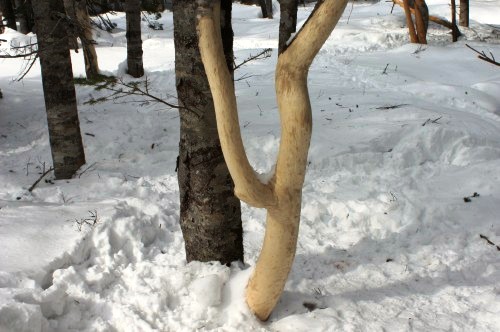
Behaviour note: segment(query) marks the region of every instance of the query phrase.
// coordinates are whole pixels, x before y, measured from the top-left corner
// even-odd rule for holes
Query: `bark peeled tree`
[[[67,179],[72,177],[79,167],[85,163],[85,158],[80,129],[70,54],[68,47],[67,20],[61,19],[66,16],[62,0],[49,0],[47,1],[33,1],[38,44],[38,54],[41,66],[43,87],[46,109],[50,143],[53,161],[54,172],[57,179]]]
[[[218,135],[213,100],[201,58],[196,30],[196,0],[175,0],[173,4],[176,86],[180,109],[180,135],[178,165],[178,178],[180,197],[180,222],[185,244],[187,261],[218,261],[224,264],[228,264],[234,261],[243,261],[243,241],[240,202],[234,195],[234,185],[223,157]],[[223,0],[221,20],[216,22],[222,31],[223,44],[221,51],[225,71],[231,76],[233,69],[233,34],[231,24],[231,14],[232,4],[231,0]]]
[[[235,185],[235,193],[240,199],[253,206],[267,209],[267,220],[263,247],[254,271],[246,290],[246,301],[252,311],[260,320],[267,320],[281,295],[295,256],[300,218],[302,189],[305,174],[312,127],[312,116],[307,84],[307,77],[310,65],[339,20],[347,4],[347,0],[320,0],[303,27],[279,57],[275,74],[276,91],[281,125],[281,138],[275,172],[271,180],[267,183],[260,182],[249,162],[242,143],[233,82],[225,64],[219,25],[219,1],[199,0],[198,27],[200,50],[214,100],[219,135],[224,156]]]
[[[127,73],[136,78],[144,76],[143,61],[143,53],[141,35],[141,15],[140,0],[125,0],[126,20],[126,28],[127,50]]]

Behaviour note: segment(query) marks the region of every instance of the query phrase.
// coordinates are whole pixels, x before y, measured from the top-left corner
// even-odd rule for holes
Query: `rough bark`
[[[39,49],[38,55],[40,59],[42,74],[42,81],[46,107],[49,136],[55,175],[57,179],[69,179],[85,162],[84,152],[80,130],[71,62],[68,46],[67,23],[65,19],[64,6],[62,0],[50,0],[48,1],[33,1]]]
[[[66,15],[70,18],[71,22],[70,30],[69,28],[68,31],[68,45],[69,49],[74,50],[78,50],[77,30],[76,21],[76,17],[75,4],[74,0],[63,0]]]
[[[469,27],[469,0],[460,0],[459,20],[459,25],[465,27]]]
[[[127,58],[128,74],[136,78],[144,75],[143,62],[142,56],[143,56],[141,33],[141,15],[140,0],[125,0],[126,18],[126,22],[127,30],[126,34],[127,42]]]
[[[275,76],[277,96],[281,122],[281,138],[275,173],[269,184],[260,182],[249,163],[242,144],[239,127],[234,88],[232,84],[230,73],[225,69],[218,25],[213,22],[218,22],[218,1],[213,6],[207,1],[202,2],[198,25],[200,37],[199,44],[205,68],[214,99],[217,122],[223,153],[236,186],[235,190],[239,198],[256,207],[265,207],[268,213],[264,243],[260,256],[248,285],[246,299],[250,308],[260,320],[266,320],[278,301],[291,268],[295,254],[300,217],[301,201],[301,193],[304,180],[312,127],[311,107],[307,87],[307,74],[312,61],[338,21],[346,6],[347,0],[327,0],[318,2],[311,16],[289,46],[279,57]]]
[[[299,0],[279,0],[280,6],[280,14],[279,37],[279,46],[278,44],[279,54],[281,54],[285,50],[287,46],[287,42],[290,38],[292,34],[296,32],[298,2]]]
[[[14,30],[17,30],[15,14],[13,3],[13,0],[1,0],[1,3],[3,15],[6,21],[6,26]]]
[[[183,107],[180,111],[180,123],[181,127],[179,149],[178,174],[180,197],[180,222],[185,243],[187,261],[219,261],[224,264],[239,260],[243,262],[243,250],[240,202],[234,195],[233,184],[223,157],[217,132],[213,101],[198,48],[198,38],[196,32],[196,0],[178,0],[173,2],[176,83],[179,103]],[[224,0],[224,16],[218,23],[223,28],[224,44],[224,68],[232,73],[232,45],[233,35],[230,22],[231,8],[231,0]]]

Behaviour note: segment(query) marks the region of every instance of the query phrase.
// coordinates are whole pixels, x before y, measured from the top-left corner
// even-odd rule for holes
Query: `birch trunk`
[[[214,99],[218,130],[223,152],[230,172],[235,184],[235,192],[239,198],[256,207],[265,207],[267,211],[267,222],[263,247],[254,272],[248,284],[246,299],[250,308],[260,320],[267,320],[282,292],[294,259],[300,218],[302,188],[304,180],[312,127],[311,109],[307,86],[307,76],[310,65],[319,50],[334,28],[345,8],[348,0],[326,0],[318,2],[310,17],[291,44],[279,57],[275,76],[278,107],[280,112],[281,138],[275,174],[269,183],[265,184],[259,181],[248,161],[242,142],[237,113],[235,93],[230,74],[224,64],[220,31],[216,23],[219,19],[219,2],[200,1],[198,28],[199,34],[199,45],[205,69]]]
[[[58,18],[65,15],[64,6],[62,0],[51,0],[47,1],[34,1],[33,6],[37,31],[37,36],[39,48],[39,55],[42,73],[42,81],[44,93],[51,150],[55,175],[57,179],[66,179],[71,177],[85,162],[84,152],[80,130],[71,62],[68,46],[67,28],[65,21]]]

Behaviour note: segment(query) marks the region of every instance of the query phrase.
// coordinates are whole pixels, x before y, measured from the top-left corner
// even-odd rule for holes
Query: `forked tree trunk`
[[[425,0],[414,0],[415,16],[415,21],[418,43],[423,44],[427,44],[426,36],[429,18],[428,9]]]
[[[180,197],[180,222],[185,242],[186,256],[187,261],[218,261],[224,264],[239,260],[243,262],[243,244],[240,202],[234,195],[234,186],[223,157],[218,136],[213,101],[198,47],[198,38],[196,32],[196,0],[178,0],[173,2],[176,84],[179,102],[182,107],[180,111],[180,135],[178,169],[178,177]],[[224,69],[232,75],[233,61],[233,34],[231,26],[231,0],[224,0],[222,19],[216,23],[222,27],[223,43],[222,59]]]
[[[85,67],[86,75],[87,79],[91,79],[95,78],[99,75],[99,71],[97,54],[95,48],[95,42],[93,39],[92,29],[90,17],[88,13],[86,0],[74,0],[75,4],[76,19],[79,25],[79,35],[82,45],[84,56]]]
[[[279,0],[280,6],[280,14],[279,37],[279,42],[278,49],[280,54],[285,50],[287,46],[287,42],[290,38],[292,34],[296,32],[297,16],[298,4],[298,0]]]
[[[459,25],[465,27],[469,27],[469,0],[460,0],[459,20]]]
[[[403,2],[403,6],[405,13],[406,20],[409,31],[410,39],[411,43],[418,43],[418,39],[417,35],[413,21],[409,4],[409,0],[402,0]]]
[[[69,179],[85,162],[84,150],[81,137],[71,62],[68,46],[67,28],[65,21],[60,18],[65,16],[64,6],[62,0],[49,0],[47,1],[34,1],[33,6],[37,31],[37,37],[39,49],[38,54],[40,60],[50,142],[55,175],[57,179]]]
[[[312,61],[334,28],[346,6],[348,0],[319,0],[309,19],[286,50],[279,57],[275,76],[277,97],[281,121],[281,139],[275,173],[270,183],[262,183],[257,177],[247,158],[243,145],[239,126],[235,93],[230,74],[225,65],[218,20],[219,20],[218,1],[199,1],[200,5],[198,28],[200,37],[199,45],[204,65],[213,95],[217,119],[217,126],[225,159],[235,184],[235,193],[242,200],[255,207],[263,207],[267,209],[267,223],[263,247],[254,272],[247,287],[246,299],[250,308],[260,320],[266,320],[275,306],[282,292],[294,259],[300,218],[302,188],[304,180],[311,134],[312,117],[307,85],[307,74]]]
[[[144,75],[143,62],[143,55],[141,35],[141,17],[140,0],[125,0],[126,18],[127,57],[127,64],[128,68],[127,73],[134,77],[141,77]]]

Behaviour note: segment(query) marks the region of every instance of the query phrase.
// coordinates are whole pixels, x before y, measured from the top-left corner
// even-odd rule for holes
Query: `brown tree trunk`
[[[37,31],[37,36],[39,48],[38,55],[40,60],[50,142],[52,154],[54,171],[57,179],[66,179],[71,177],[85,162],[84,152],[80,130],[71,61],[68,46],[67,28],[65,21],[60,18],[65,16],[64,6],[62,0],[49,0],[47,1],[34,1],[33,6]]]
[[[295,256],[300,217],[302,188],[304,180],[312,126],[312,116],[307,84],[307,76],[310,65],[340,18],[347,4],[347,0],[319,0],[309,19],[293,41],[279,57],[275,76],[278,104],[281,126],[281,139],[275,173],[272,179],[267,183],[262,183],[255,174],[245,153],[240,132],[234,88],[230,73],[225,66],[218,21],[218,1],[207,0],[199,1],[200,5],[198,26],[200,35],[199,45],[205,69],[214,98],[217,126],[225,159],[236,186],[235,191],[238,197],[253,206],[267,208],[266,232],[261,253],[253,274],[248,284],[246,297],[247,303],[256,316],[262,320],[266,320],[277,303],[283,290]]]
[[[13,3],[12,0],[0,0],[2,9],[3,15],[6,21],[6,26],[14,30],[17,30],[16,21]]]
[[[127,43],[127,61],[128,69],[127,73],[134,77],[141,77],[144,75],[143,62],[143,55],[141,35],[141,17],[140,0],[125,0],[126,18],[126,23],[127,29],[126,33]]]
[[[455,0],[451,0],[451,22],[453,27],[452,32],[452,41],[455,42],[458,40],[459,32],[458,33],[458,28],[456,24],[456,4]]]
[[[280,0],[280,14],[279,37],[279,46],[278,44],[279,54],[281,54],[286,48],[288,42],[292,34],[296,32],[298,2],[299,0]]]
[[[185,243],[187,261],[219,261],[225,264],[238,260],[243,261],[243,250],[240,202],[234,195],[234,186],[223,158],[217,131],[213,101],[198,48],[198,38],[196,30],[196,0],[178,0],[173,2],[176,84],[179,103],[183,107],[180,111],[180,123],[181,127],[179,148],[178,177],[180,196],[180,221]],[[224,66],[232,72],[233,65],[232,52],[233,36],[230,22],[231,12],[231,0],[224,0],[220,24],[224,41]]]
[[[410,39],[411,43],[418,43],[418,39],[413,21],[411,16],[411,12],[408,0],[403,0],[403,6],[405,13],[407,24],[409,31]]]
[[[80,37],[82,45],[84,56],[86,76],[88,80],[89,79],[95,78],[99,75],[99,71],[97,54],[95,48],[95,43],[93,39],[92,28],[89,14],[88,13],[86,0],[74,0],[75,4],[76,19],[79,25]]]
[[[428,22],[429,18],[427,5],[424,0],[415,0],[414,2],[415,22],[417,35],[418,43],[423,44],[427,44],[426,36],[427,32]]]
[[[469,27],[469,0],[460,0],[459,22],[459,25],[465,27]]]

